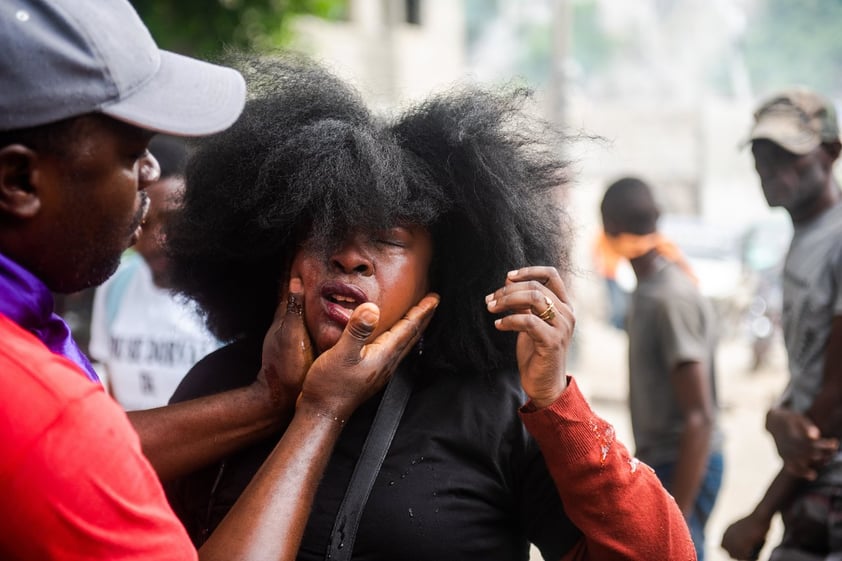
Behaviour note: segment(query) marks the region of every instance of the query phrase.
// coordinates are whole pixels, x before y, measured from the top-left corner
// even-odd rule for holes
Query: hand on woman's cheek
[[[261,369],[256,382],[266,385],[274,402],[280,406],[287,406],[293,403],[300,392],[306,374],[313,362],[313,350],[304,320],[304,296],[302,283],[300,277],[292,277],[287,287],[283,290],[276,309],[274,319],[264,339]]]

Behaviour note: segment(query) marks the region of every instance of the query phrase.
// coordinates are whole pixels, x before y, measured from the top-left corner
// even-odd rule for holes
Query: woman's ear
[[[12,144],[0,148],[0,213],[20,219],[33,218],[42,207],[37,188],[40,175],[37,168],[37,154],[31,149],[19,144]]]

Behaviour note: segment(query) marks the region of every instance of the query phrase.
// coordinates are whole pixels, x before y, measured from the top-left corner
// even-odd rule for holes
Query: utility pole
[[[549,74],[548,89],[549,110],[548,114],[549,120],[555,125],[562,128],[565,124],[567,106],[566,91],[566,70],[567,66],[566,62],[569,55],[569,47],[571,23],[571,14],[569,0],[550,0],[552,8],[552,23],[551,27],[552,39],[552,53],[550,62],[551,66]]]

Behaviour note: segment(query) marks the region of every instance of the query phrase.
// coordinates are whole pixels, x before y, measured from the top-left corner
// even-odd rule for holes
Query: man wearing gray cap
[[[842,558],[842,457],[838,451],[842,422],[842,235],[842,195],[831,170],[841,151],[837,115],[832,103],[809,89],[795,88],[771,97],[757,109],[750,140],[756,168],[769,206],[785,208],[795,228],[783,271],[783,325],[791,380],[778,403],[767,414],[766,427],[773,436],[784,466],[752,513],[728,527],[723,538],[723,546],[735,559],[756,559],[775,512],[781,512],[785,530],[781,544],[772,552],[770,560],[818,561]]]
[[[376,323],[376,311],[363,305],[356,310],[334,354],[325,353],[313,364],[298,302],[292,288],[266,338],[261,374],[251,387],[130,416],[105,394],[88,360],[73,341],[66,324],[54,313],[51,292],[69,293],[100,283],[115,271],[122,252],[137,239],[148,203],[144,189],[158,178],[159,166],[146,147],[156,131],[184,136],[213,134],[236,121],[245,103],[245,84],[239,72],[160,50],[127,0],[4,0],[0,5],[0,277],[0,533],[0,559],[194,559],[198,556],[167,502],[159,481],[191,470],[288,425],[281,441],[238,503],[200,551],[202,559],[293,559],[317,482],[342,427],[337,421],[381,388],[391,372],[387,364],[397,348],[411,348],[435,304],[415,308],[372,348],[367,345]]]

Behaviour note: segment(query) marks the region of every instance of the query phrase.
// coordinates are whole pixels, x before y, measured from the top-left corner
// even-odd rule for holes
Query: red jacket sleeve
[[[568,387],[556,401],[548,407],[539,410],[528,402],[519,413],[527,429],[538,442],[567,514],[585,536],[562,561],[668,559],[672,561],[691,561],[696,559],[695,550],[685,521],[676,503],[663,487],[652,469],[631,456],[625,447],[616,439],[613,426],[594,414],[571,377]]]

